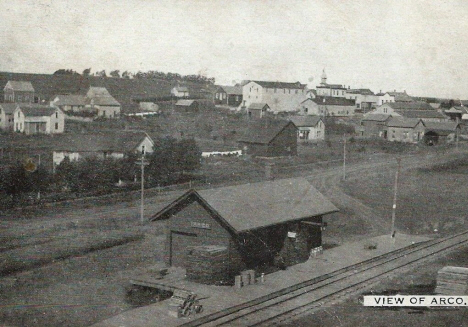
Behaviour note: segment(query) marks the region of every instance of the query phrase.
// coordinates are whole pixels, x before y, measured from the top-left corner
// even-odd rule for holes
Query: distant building
[[[397,118],[393,117],[393,118],[389,120],[387,124],[388,128],[387,136],[389,141],[394,141],[408,143],[416,143],[420,142],[423,138],[425,131],[425,127],[424,122],[420,119],[413,119]]]
[[[386,103],[396,102],[395,101],[395,97],[391,95],[387,92],[388,93],[384,93],[380,92],[381,93],[376,94],[377,103],[375,104],[378,106],[380,106]]]
[[[298,142],[320,141],[325,139],[325,125],[323,119],[319,116],[294,116],[289,119],[297,126],[298,130]]]
[[[266,116],[268,110],[270,110],[270,107],[265,103],[251,103],[247,110],[249,118],[258,119],[262,118]]]
[[[14,111],[18,108],[18,104],[12,103],[0,103],[0,128],[4,131],[12,131],[14,126]]]
[[[34,102],[34,95],[35,91],[30,81],[8,81],[4,88],[4,102],[13,103],[30,103]]]
[[[325,72],[325,70],[324,69],[321,77],[321,81],[320,85],[316,86],[316,88],[317,96],[328,97],[338,97],[345,98],[346,96],[346,89],[343,85],[339,84],[328,84],[327,81],[327,76]]]
[[[293,83],[279,82],[255,81],[251,81],[243,86],[243,99],[240,108],[247,109],[253,103],[267,103],[273,113],[286,112],[295,111],[300,103],[307,98],[307,89],[306,85],[299,82]]]
[[[89,105],[92,110],[97,110],[97,117],[110,118],[119,118],[121,110],[121,106],[119,102],[113,98],[106,88],[102,87],[90,87],[86,95],[88,99]]]
[[[356,109],[357,111],[366,112],[370,111],[377,106],[378,100],[378,96],[373,93],[370,89],[347,89],[345,98],[355,101]]]
[[[88,133],[84,134],[62,135],[58,140],[53,149],[53,163],[55,168],[58,165],[67,157],[71,161],[75,161],[88,157],[95,157],[100,159],[111,158],[119,159],[124,158],[126,154],[133,153],[153,153],[154,141],[144,131],[116,131],[114,132]]]
[[[396,90],[392,91],[394,92],[386,92],[392,97],[393,97],[395,102],[413,102],[414,100],[413,98],[406,93],[406,89],[404,92],[396,92]]]
[[[290,156],[297,155],[297,128],[292,121],[274,120],[258,120],[250,122],[250,123],[246,132],[238,141],[243,153],[254,156],[271,157]]]
[[[175,105],[176,109],[183,112],[195,112],[199,110],[199,102],[195,100],[181,99],[177,101]]]
[[[364,116],[360,123],[360,126],[359,130],[360,136],[367,137],[374,137],[387,138],[387,124],[392,117],[390,114],[371,114]]]
[[[299,105],[298,110],[301,114],[306,115],[313,115],[325,117],[328,116],[334,116],[338,117],[349,116],[354,116],[356,108],[354,100],[352,100],[340,97],[318,96],[313,99],[307,99]]]
[[[51,106],[60,108],[64,113],[71,112],[79,112],[83,111],[88,103],[88,101],[86,97],[82,95],[56,95],[53,99],[50,104]]]
[[[27,135],[36,134],[58,134],[64,132],[65,119],[65,115],[60,109],[36,104],[19,104],[13,114],[14,131],[24,133]]]
[[[424,139],[426,144],[431,145],[435,145],[439,143],[451,143],[456,141],[459,137],[461,130],[461,125],[457,122],[451,121],[449,122],[424,122],[425,128],[425,132]]]
[[[189,91],[187,87],[185,86],[175,86],[175,87],[171,89],[171,93],[174,97],[181,98],[185,98],[189,97]]]
[[[220,86],[215,93],[214,103],[218,105],[225,105],[234,107],[238,107],[242,103],[243,95],[243,91],[241,86]]]
[[[463,115],[467,115],[468,113],[468,107],[460,106],[452,106],[451,108],[444,111],[444,112],[451,120],[458,121],[462,120]]]

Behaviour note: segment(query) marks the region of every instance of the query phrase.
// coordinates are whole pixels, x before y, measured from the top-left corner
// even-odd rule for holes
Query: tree
[[[86,68],[88,69],[84,69],[82,73],[83,76],[87,77],[89,76],[91,72],[91,68]]]
[[[122,78],[130,79],[129,78],[131,77],[131,73],[127,71],[124,71],[122,74]]]
[[[99,71],[95,73],[96,76],[101,77],[107,77],[106,71],[104,70],[100,71]]]
[[[116,78],[120,78],[120,70],[114,70],[110,72],[110,76]]]
[[[31,182],[24,167],[22,163],[18,161],[13,165],[9,166],[4,172],[2,178],[2,187],[4,192],[8,195],[12,197],[14,202],[24,193],[31,191]]]

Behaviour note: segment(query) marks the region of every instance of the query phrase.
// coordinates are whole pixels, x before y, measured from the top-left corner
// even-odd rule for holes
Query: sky
[[[59,69],[72,69],[80,72],[91,67],[93,72],[105,69],[107,73],[115,69],[132,72],[154,70],[186,74],[202,74],[216,78],[217,84],[228,84],[249,79],[308,83],[311,88],[319,84],[322,70],[326,71],[329,83],[340,84],[354,88],[369,88],[374,91],[406,91],[411,95],[468,99],[468,1],[462,0],[310,0],[306,1],[286,0],[99,0],[3,0],[0,15],[0,71],[39,73],[51,73]]]

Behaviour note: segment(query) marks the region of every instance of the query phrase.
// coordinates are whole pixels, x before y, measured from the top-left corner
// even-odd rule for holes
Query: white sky
[[[0,15],[0,71],[52,73],[59,68],[81,70],[91,67],[92,71],[117,69],[121,71],[156,70],[190,74],[204,72],[210,77],[215,77],[218,83],[230,83],[234,80],[253,79],[310,82],[308,86],[315,86],[319,82],[322,69],[326,69],[329,83],[333,83],[370,88],[374,91],[406,90],[411,95],[468,98],[467,78],[468,74],[468,1],[462,0],[317,0],[313,1],[276,0],[204,0],[166,1],[154,0],[3,0]]]

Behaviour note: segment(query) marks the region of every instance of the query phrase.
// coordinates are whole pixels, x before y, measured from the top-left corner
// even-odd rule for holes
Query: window
[[[58,118],[58,112],[56,110],[55,117]]]
[[[216,93],[215,98],[218,99],[219,99],[219,93]]]
[[[55,130],[58,130],[59,124],[57,123],[55,123]]]
[[[383,108],[383,112],[386,113],[387,113],[387,108]]]
[[[142,145],[141,148],[141,152],[143,155],[147,152],[146,151],[145,145]]]
[[[17,99],[18,97],[18,102],[22,102],[22,97],[23,96],[19,95],[18,95]]]
[[[18,115],[16,116],[20,117],[20,112],[18,110]]]

